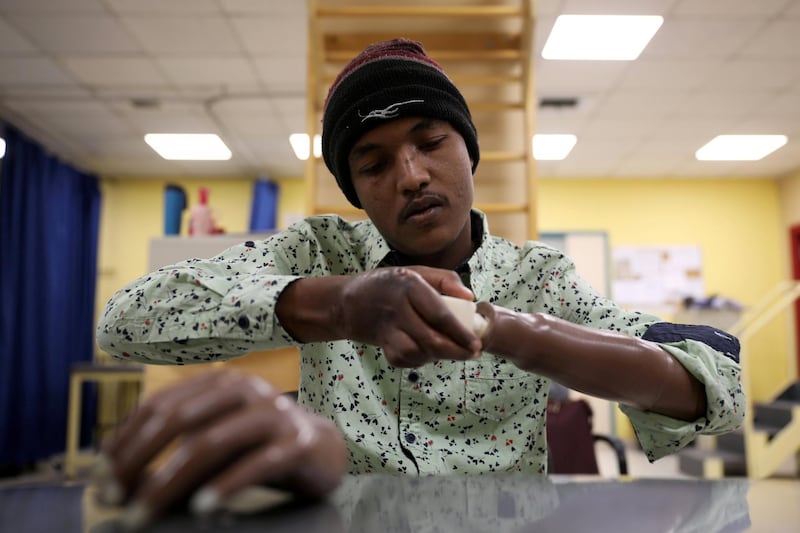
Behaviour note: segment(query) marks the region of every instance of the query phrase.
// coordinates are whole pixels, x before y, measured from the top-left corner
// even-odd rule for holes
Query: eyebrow
[[[423,118],[417,122],[408,130],[407,134],[412,134],[421,131],[431,130],[441,125],[445,121],[438,119]],[[381,146],[376,143],[367,143],[355,147],[352,149],[348,159],[350,161],[354,161],[372,151],[377,149]]]

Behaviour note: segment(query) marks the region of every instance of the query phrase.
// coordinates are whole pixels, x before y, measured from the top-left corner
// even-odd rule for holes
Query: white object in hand
[[[477,306],[475,302],[442,294],[442,300],[448,308],[463,325],[475,333],[478,337],[482,337],[488,327],[488,321],[476,311]]]

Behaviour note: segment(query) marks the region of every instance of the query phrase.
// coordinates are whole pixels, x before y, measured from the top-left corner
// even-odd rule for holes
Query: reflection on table
[[[345,478],[343,484],[327,501],[315,503],[277,502],[273,492],[263,491],[263,501],[251,500],[248,510],[228,511],[205,517],[196,517],[184,512],[174,512],[146,530],[157,532],[177,532],[211,530],[290,532],[481,532],[564,531],[621,532],[698,532],[711,533],[744,531],[751,526],[747,502],[748,492],[770,484],[769,480],[751,484],[745,479],[701,480],[670,479],[618,481],[566,478],[538,478],[509,475],[430,477],[358,476]],[[123,530],[119,517],[120,510],[98,507],[94,495],[94,487],[41,485],[0,489],[0,531],[48,531],[105,533]]]

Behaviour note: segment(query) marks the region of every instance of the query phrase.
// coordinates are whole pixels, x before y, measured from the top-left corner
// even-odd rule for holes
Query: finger
[[[179,435],[183,435],[233,411],[244,403],[245,397],[241,387],[225,386],[240,380],[239,376],[227,373],[216,376],[211,380],[201,379],[153,399],[153,404],[142,410],[142,414],[150,414],[142,422],[132,427],[126,441],[112,455],[112,466],[113,478],[117,485],[107,483],[104,491],[108,493],[103,496],[105,503],[118,503],[133,491],[147,469],[147,465],[167,448]]]
[[[417,368],[422,366],[433,360],[406,331],[397,329],[389,333],[386,343],[382,345],[384,352],[384,356],[390,365],[399,368]]]
[[[474,295],[470,289],[464,285],[459,275],[453,271],[427,267],[414,267],[414,270],[422,276],[428,284],[432,286],[436,292],[463,299],[474,300]]]
[[[410,314],[401,326],[387,332],[387,341],[384,345],[384,351],[388,361],[394,366],[402,368],[413,368],[422,366],[432,361],[440,359],[464,360],[474,358],[474,352],[457,344],[453,340],[434,329],[420,317],[415,314]]]
[[[198,432],[191,438],[184,441],[175,451],[166,463],[149,477],[137,492],[133,503],[123,517],[125,524],[133,528],[137,528],[159,516],[175,504],[186,499],[189,495],[242,453],[257,446],[269,446],[271,442],[285,433],[290,423],[284,413],[267,402],[252,405],[248,410],[230,414]]]
[[[158,406],[165,405],[170,405],[174,402],[194,393],[193,391],[205,387],[208,383],[218,378],[217,374],[213,372],[208,372],[182,382],[176,386],[166,388],[153,395],[145,402],[136,408],[119,424],[111,435],[102,442],[102,450],[106,455],[113,459],[118,452],[128,443],[130,439],[138,433],[139,429],[147,420]]]
[[[411,305],[427,326],[424,330],[420,332],[420,337],[430,330],[438,335],[431,335],[429,339],[415,337],[424,346],[431,345],[438,350],[444,350],[444,355],[451,355],[447,358],[469,358],[480,350],[480,341],[473,331],[464,325],[460,319],[447,307],[438,294],[422,294],[411,299]],[[451,352],[453,344],[459,348]]]
[[[103,503],[111,505],[118,505],[124,500],[134,480],[128,475],[119,476],[118,469],[119,456],[124,453],[125,449],[140,438],[142,426],[148,422],[160,406],[172,405],[206,386],[218,377],[213,373],[207,373],[184,382],[177,386],[164,389],[136,408],[115,430],[101,445],[101,453],[93,473],[93,478],[98,486],[98,497]]]
[[[257,485],[264,486],[281,486],[288,478],[307,467],[304,447],[298,444],[298,438],[293,436],[277,440],[264,447],[259,447],[244,456],[195,493],[189,505],[194,513],[203,514],[215,511],[224,503],[248,487]]]

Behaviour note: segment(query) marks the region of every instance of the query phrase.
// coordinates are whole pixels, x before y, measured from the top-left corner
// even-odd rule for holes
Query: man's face
[[[445,268],[454,268],[472,253],[469,213],[474,197],[471,161],[463,138],[448,122],[416,117],[394,119],[366,133],[356,142],[348,157],[354,188],[365,211],[387,241],[400,252],[417,259],[420,264]]]

